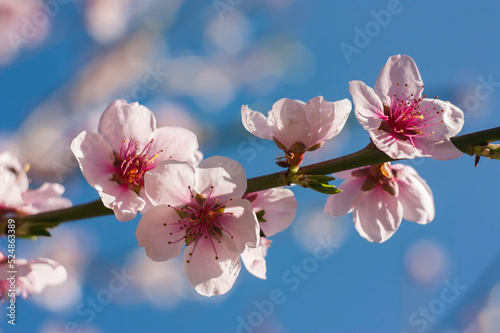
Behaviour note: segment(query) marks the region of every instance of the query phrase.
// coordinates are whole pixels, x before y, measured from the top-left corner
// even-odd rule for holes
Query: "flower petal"
[[[354,203],[358,197],[362,193],[361,189],[363,182],[365,178],[357,177],[345,181],[337,187],[343,192],[327,196],[328,197],[324,208],[324,212],[334,217],[338,217],[350,213],[353,209]]]
[[[152,112],[146,107],[138,104],[137,102],[128,104],[125,100],[116,100],[108,106],[102,115],[99,122],[98,133],[103,136],[115,152],[119,152],[124,140],[128,141],[132,139],[136,140],[139,144],[139,149],[143,148],[152,132],[156,130],[156,121]]]
[[[51,285],[57,285],[62,283],[66,281],[67,277],[67,272],[65,268],[60,264],[50,259],[41,258],[33,261],[29,261],[31,265],[31,272],[27,274],[25,278],[22,278],[23,283],[23,287],[30,293],[40,293],[46,286]]]
[[[375,91],[382,101],[384,105],[390,106],[392,97],[395,93],[397,88],[397,96],[401,98],[402,95],[404,100],[411,94],[413,94],[415,99],[421,97],[423,82],[417,67],[413,59],[406,55],[395,55],[390,57],[385,65],[380,72],[374,87]],[[403,89],[406,89],[404,95],[402,93]]]
[[[430,114],[423,119],[428,123],[426,128],[422,129],[422,133],[429,134],[430,139],[436,138],[435,141],[438,141],[455,136],[461,131],[464,123],[464,115],[461,109],[455,106],[449,102],[435,99],[429,99],[425,98],[421,103],[422,108],[421,109],[423,114],[427,113],[428,110],[431,110]],[[427,121],[425,120],[432,117],[434,118]]]
[[[113,181],[109,181],[102,183],[102,187],[97,185],[96,187],[105,207],[107,207],[113,210],[117,219],[122,222],[131,220],[131,219],[135,218],[138,212],[144,209],[146,201],[125,185],[121,185]]]
[[[47,211],[65,208],[72,206],[71,200],[61,197],[64,192],[65,188],[61,184],[53,183],[44,183],[41,187],[35,190],[29,190],[22,194],[24,201],[31,203],[30,214],[34,214]]]
[[[402,220],[403,209],[397,198],[387,193],[381,187],[377,187],[371,191],[363,192],[355,203],[354,216],[354,225],[359,234],[370,242],[383,242],[390,238],[398,228]]]
[[[260,138],[273,140],[273,135],[272,128],[270,128],[267,122],[267,118],[263,114],[259,112],[253,111],[246,105],[242,105],[241,109],[242,121],[245,128],[247,131]]]
[[[266,271],[267,271],[265,258],[267,254],[268,247],[267,243],[269,242],[262,236],[259,246],[252,248],[247,246],[245,250],[241,255],[241,260],[248,271],[252,274],[258,278],[262,279],[266,279]]]
[[[71,149],[79,163],[83,175],[89,184],[94,187],[104,181],[111,179],[112,174],[116,171],[113,165],[115,158],[111,146],[105,141],[103,137],[95,133],[84,131],[77,136],[72,142]]]
[[[154,169],[147,172],[144,177],[145,185],[145,192],[153,205],[167,204],[174,206],[183,206],[191,201],[189,189],[188,186],[195,190],[195,171],[193,167],[187,163],[171,160],[159,163]]]
[[[297,206],[297,202],[292,191],[284,188],[272,188],[274,189],[265,190],[249,194],[252,195],[256,195],[255,199],[252,202],[253,209],[256,213],[260,211],[265,211],[263,218],[267,221],[258,223],[267,238],[286,229],[291,224],[295,217]],[[246,198],[248,194],[243,197]]]
[[[148,257],[155,261],[165,261],[177,257],[180,253],[184,244],[184,233],[179,233],[179,228],[177,224],[179,217],[173,208],[163,205],[158,205],[148,210],[142,217],[137,227],[136,236],[139,247],[145,247],[146,253]]]
[[[285,147],[289,148],[295,143],[300,142],[305,144],[310,141],[311,133],[311,126],[308,120],[304,102],[286,98],[282,98],[274,104],[268,116],[268,122],[269,126],[272,126],[274,135]]]
[[[223,226],[223,236],[224,242],[231,251],[238,253],[242,253],[245,249],[245,244],[251,247],[255,247],[259,242],[259,237],[260,231],[258,221],[251,204],[248,200],[237,198],[230,201],[226,206],[225,213],[231,213],[231,215],[224,215],[217,221]]]
[[[219,199],[221,203],[225,202],[231,198],[241,198],[245,192],[247,185],[246,174],[241,164],[234,160],[223,156],[213,156],[201,162],[196,170],[196,192],[207,198],[210,197]]]
[[[397,182],[399,186],[399,192],[398,199],[401,203],[403,207],[403,216],[406,220],[419,223],[420,224],[426,224],[430,222],[434,219],[435,213],[434,203],[432,191],[425,181],[418,174],[412,167],[401,164],[394,164],[392,167],[393,170],[397,170]]]
[[[191,131],[183,128],[171,127],[160,127],[150,135],[150,139],[154,139],[150,152],[153,154],[158,153],[158,158],[154,161],[157,162],[172,159],[179,161],[186,161],[193,159],[193,155],[198,149],[198,142],[195,134]]]
[[[334,102],[327,102],[321,95],[308,101],[305,106],[310,128],[311,135],[308,142],[303,142],[307,148],[330,139],[338,134],[343,128],[347,120],[352,108],[351,102],[347,99]]]
[[[229,250],[224,246],[217,246],[217,255],[218,259],[215,259],[215,253],[211,241],[204,239],[200,239],[194,252],[193,251],[194,243],[187,247],[184,252],[185,272],[187,278],[199,294],[206,296],[210,296],[223,294],[230,290],[234,283],[241,269],[240,255]],[[192,256],[188,255],[192,252]]]
[[[382,103],[380,99],[371,88],[361,81],[349,81],[349,90],[352,96],[355,107],[355,114],[358,121],[366,130],[370,131],[378,129],[384,116]]]

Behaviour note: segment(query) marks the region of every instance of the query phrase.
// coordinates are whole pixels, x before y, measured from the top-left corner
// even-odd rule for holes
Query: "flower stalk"
[[[389,162],[394,160],[375,147],[374,143],[369,143],[365,148],[351,154],[300,168],[297,172],[298,175],[304,174],[311,175],[325,175],[364,166]],[[21,216],[16,219],[17,223],[22,224],[28,222],[33,223],[37,222],[60,223],[113,214],[112,210],[104,207],[101,200],[97,200],[92,202],[64,209],[46,212],[34,215]],[[452,143],[461,151],[470,155],[470,147],[486,144],[500,140],[500,127],[490,129],[458,136],[451,138]],[[286,171],[280,172],[248,179],[246,193],[249,193],[272,188],[290,185],[291,180]]]

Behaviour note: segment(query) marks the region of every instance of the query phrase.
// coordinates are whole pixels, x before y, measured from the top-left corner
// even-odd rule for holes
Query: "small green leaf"
[[[331,195],[332,194],[336,194],[342,192],[341,190],[337,188],[333,185],[324,184],[318,183],[309,183],[309,188],[318,192]]]

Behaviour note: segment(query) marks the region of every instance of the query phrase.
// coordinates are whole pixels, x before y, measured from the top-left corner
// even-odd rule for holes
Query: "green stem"
[[[377,149],[373,143],[370,144],[361,150],[351,154],[300,168],[296,174],[325,175],[364,166],[393,161],[389,156]],[[98,200],[89,203],[64,209],[37,214],[35,215],[18,217],[17,221],[22,222],[64,222],[95,217],[113,214],[113,211],[103,206],[102,201]],[[470,152],[470,146],[473,146],[491,142],[500,141],[500,127],[496,127],[491,129],[459,136],[450,139],[458,149],[466,153]],[[289,178],[286,171],[279,172],[250,179],[247,182],[247,193],[278,187],[290,185]]]
[[[18,223],[31,222],[65,222],[108,215],[113,215],[113,210],[106,208],[100,199],[92,202],[58,210],[50,211],[33,215],[22,216],[15,219]]]
[[[318,163],[300,168],[297,174],[324,175],[338,172],[364,166],[393,161],[394,160],[375,147],[374,143],[371,143],[363,149],[354,153],[341,157]],[[451,138],[452,143],[460,150],[465,153],[470,152],[470,146],[473,146],[496,141],[500,141],[500,127],[490,129]],[[288,185],[288,178],[282,172],[249,179],[247,183],[247,193],[263,190],[270,188],[284,186]]]

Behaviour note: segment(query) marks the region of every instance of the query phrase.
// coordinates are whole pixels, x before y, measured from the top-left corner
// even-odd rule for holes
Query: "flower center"
[[[191,203],[180,208],[171,206],[176,211],[179,216],[179,220],[175,223],[169,225],[177,227],[177,230],[170,233],[170,235],[177,233],[181,234],[180,238],[174,241],[168,241],[169,244],[185,241],[186,247],[194,243],[193,249],[189,254],[190,258],[186,261],[189,263],[200,241],[204,239],[209,241],[215,254],[215,259],[218,259],[216,244],[220,243],[225,235],[233,238],[230,232],[224,228],[220,221],[221,216],[232,215],[232,212],[225,212],[225,205],[228,203],[220,204],[218,199],[211,198],[213,191],[213,186],[211,186],[211,190],[207,198],[199,194],[192,191],[191,187],[187,186],[191,197]],[[164,226],[168,225],[165,222]]]
[[[154,161],[162,151],[151,155],[149,153],[154,140],[149,141],[142,151],[139,150],[137,141],[134,141],[132,137],[128,142],[124,140],[120,149],[120,154],[115,153],[115,159],[114,166],[116,170],[112,179],[122,185],[125,184],[132,190],[138,194],[144,185],[144,174],[149,170],[153,169],[156,165]]]
[[[378,186],[381,186],[383,190],[393,196],[397,196],[399,188],[398,189],[398,184],[395,180],[397,177],[397,172],[394,170],[392,170],[390,163],[386,162],[386,163],[379,164],[364,168],[356,170],[351,173],[353,177],[360,177],[365,178],[363,183],[361,187],[361,190],[366,192],[374,189]]]
[[[423,106],[421,104],[426,95],[416,98],[413,93],[404,98],[408,85],[405,84],[399,98],[398,93],[399,83],[397,83],[393,96],[391,96],[391,106],[384,105],[384,114],[380,117],[383,121],[379,128],[391,134],[394,138],[410,142],[415,147],[414,137],[425,137],[434,134],[434,132],[424,133],[425,128],[436,125],[443,122],[429,123],[431,121],[444,111],[435,109],[437,107],[429,108],[433,101],[431,101]],[[424,87],[423,85],[417,92],[416,95],[420,94]],[[435,96],[434,100],[438,99]]]

